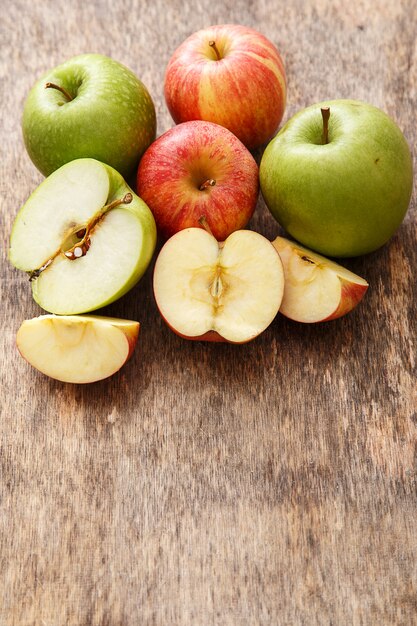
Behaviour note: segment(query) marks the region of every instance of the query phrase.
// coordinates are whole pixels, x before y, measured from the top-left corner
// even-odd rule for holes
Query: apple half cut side
[[[188,228],[177,233],[166,242],[157,259],[154,272],[154,294],[159,311],[170,328],[179,335],[187,339],[244,343],[252,340],[267,328],[278,312],[284,291],[284,274],[280,258],[270,241],[258,233],[247,230],[234,231],[224,242],[219,244],[213,235],[200,228]]]
[[[280,255],[284,270],[285,278],[284,294],[280,309],[283,315],[295,321],[307,323],[312,323],[332,320],[340,317],[351,311],[362,299],[368,287],[367,281],[338,264],[294,242],[282,237],[277,237],[272,243]]]
[[[116,373],[132,355],[137,342],[140,324],[135,321],[97,316],[66,316],[44,315],[23,322],[17,333],[16,341],[19,352],[27,362],[45,375],[63,382],[76,383],[89,383],[99,381]]]
[[[152,257],[156,242],[156,225],[150,209],[128,186],[120,174],[109,166],[93,159],[79,159],[62,166],[41,183],[18,213],[11,232],[9,258],[14,266],[28,273],[32,282],[32,290],[35,301],[48,312],[64,315],[83,313],[103,307],[119,298],[134,286],[144,273]]]

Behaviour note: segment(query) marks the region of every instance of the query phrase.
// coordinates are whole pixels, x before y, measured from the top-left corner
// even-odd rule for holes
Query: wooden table
[[[374,254],[346,262],[349,267],[369,280],[369,293],[356,311],[339,321],[313,326],[292,323],[279,316],[260,338],[245,346],[185,342],[170,332],[158,316],[151,290],[152,267],[134,290],[104,313],[140,320],[142,324],[140,343],[132,361],[112,379],[88,386],[75,386],[50,380],[30,368],[18,355],[14,341],[21,321],[41,314],[31,297],[27,278],[6,262],[9,233],[17,210],[42,178],[25,154],[19,118],[27,91],[41,73],[77,53],[95,51],[110,55],[132,68],[150,89],[157,107],[159,135],[172,125],[162,92],[164,69],[173,50],[193,31],[214,23],[237,22],[256,27],[277,44],[285,60],[289,82],[286,118],[310,103],[333,97],[358,98],[380,106],[398,122],[415,152],[417,141],[417,4],[412,0],[280,2],[240,0],[224,3],[152,0],[134,3],[67,0],[33,2],[18,0],[3,9],[0,19],[1,131],[1,192],[2,278],[1,337],[0,626],[277,625],[384,625],[417,623],[416,300],[416,194],[403,224],[389,244]],[[272,238],[280,231],[261,199],[250,227]]]

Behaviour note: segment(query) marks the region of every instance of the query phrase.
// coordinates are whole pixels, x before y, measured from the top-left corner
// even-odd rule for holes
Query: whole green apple
[[[118,172],[109,166],[95,160],[87,158],[71,161],[54,172],[40,184],[20,210],[14,222],[11,235],[9,257],[13,265],[29,274],[34,299],[46,311],[61,315],[73,315],[98,309],[118,299],[133,287],[145,272],[154,252],[156,241],[156,227],[153,215],[145,203],[132,191]]]
[[[293,116],[266,148],[260,166],[260,183],[263,196],[268,207],[275,218],[294,238],[310,248],[327,255],[341,257],[355,256],[371,252],[383,245],[394,233],[404,218],[411,196],[413,175],[411,154],[407,142],[397,125],[382,111],[368,104],[352,100],[334,100],[313,105]]]
[[[85,157],[90,157],[111,165],[125,177],[136,167],[143,153],[156,136],[156,117],[153,102],[145,86],[128,68],[108,57],[97,54],[85,54],[74,57],[43,75],[29,93],[24,106],[22,125],[25,144],[30,157],[37,168],[46,176],[69,161]]]

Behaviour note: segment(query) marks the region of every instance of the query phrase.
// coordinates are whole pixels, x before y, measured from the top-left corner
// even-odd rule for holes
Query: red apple
[[[154,294],[159,311],[170,328],[179,335],[187,339],[244,343],[253,339],[266,329],[278,312],[282,299],[284,287],[284,276],[281,260],[271,242],[258,233],[247,230],[240,230],[231,234],[224,243],[219,243],[210,233],[198,228],[189,228],[177,233],[165,243],[157,259],[154,274]]]
[[[218,25],[196,32],[180,45],[171,58],[167,67],[165,77],[165,97],[170,113],[176,123],[199,119],[214,122],[226,127],[238,137],[250,150],[267,142],[275,133],[283,116],[286,100],[286,78],[283,63],[278,50],[270,41],[257,31],[240,25]]]
[[[256,205],[259,190],[258,167],[253,157],[245,147],[230,131],[219,125],[202,121],[191,121],[172,128],[156,140],[145,153],[140,163],[137,178],[137,194],[147,203],[153,214],[159,231],[164,237],[168,238],[180,230],[190,227],[198,227],[200,218],[204,216],[214,236],[221,241],[227,238],[230,233],[245,226],[251,217]]]
[[[367,281],[338,264],[300,245],[296,242],[278,236],[273,243],[281,258],[285,277],[284,294],[280,309],[280,313],[293,320],[307,323],[334,320],[351,311],[362,299],[368,287]]]
[[[65,316],[43,315],[36,318],[24,321],[18,331],[16,341],[20,353],[32,366],[50,377],[64,382],[77,383],[91,383],[110,376],[118,371],[131,356],[136,345],[140,326],[136,321],[89,315]]]

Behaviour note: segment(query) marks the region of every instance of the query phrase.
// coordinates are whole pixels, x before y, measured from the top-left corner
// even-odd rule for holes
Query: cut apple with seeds
[[[367,281],[338,264],[294,242],[278,236],[273,243],[281,258],[284,269],[285,279],[284,294],[280,309],[283,315],[295,321],[309,323],[333,320],[344,315],[352,310],[362,299],[368,287]]]
[[[137,342],[140,324],[134,321],[96,316],[66,316],[44,315],[23,322],[17,334],[16,341],[20,353],[32,366],[49,377],[65,382],[76,383],[90,383],[109,377],[118,371],[131,356]]]
[[[79,159],[63,166],[48,177],[33,193],[17,215],[12,231],[10,243],[10,260],[16,267],[29,273],[34,298],[40,306],[51,313],[64,314],[84,313],[104,306],[119,298],[135,285],[145,271],[151,259],[156,243],[156,228],[154,219],[147,205],[133,193],[120,174],[109,166],[93,159]]]
[[[254,231],[240,230],[233,233],[221,245],[210,233],[198,228],[190,228],[179,232],[169,239],[163,247],[156,262],[154,274],[154,292],[157,305],[162,316],[173,331],[185,338],[193,339],[242,343],[252,340],[267,328],[277,314],[282,298],[284,286],[284,276],[281,260],[275,249],[267,239]]]

